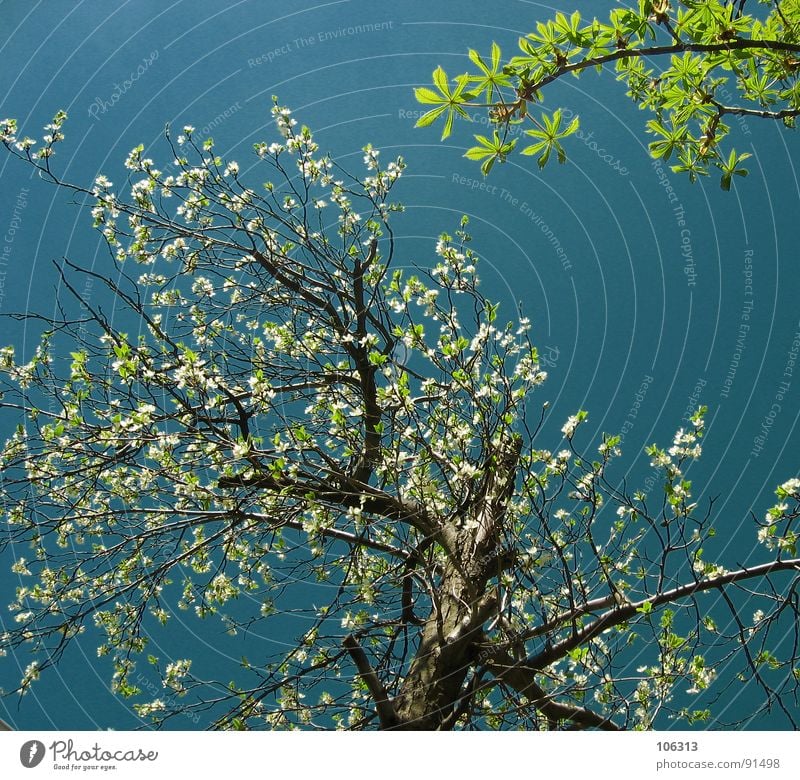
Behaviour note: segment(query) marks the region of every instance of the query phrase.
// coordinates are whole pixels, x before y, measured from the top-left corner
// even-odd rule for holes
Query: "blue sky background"
[[[545,104],[581,115],[583,137],[568,144],[569,162],[539,171],[531,158],[515,157],[483,182],[478,167],[462,158],[474,132],[485,132],[485,125],[460,122],[449,141],[440,144],[437,129],[414,130],[414,86],[426,83],[439,63],[452,75],[468,70],[467,48],[488,52],[493,39],[510,55],[518,37],[558,9],[597,13],[613,3],[448,0],[444,2],[343,0],[324,3],[98,0],[64,3],[0,0],[0,117],[15,116],[26,134],[36,135],[59,107],[71,115],[58,161],[68,178],[88,183],[101,170],[117,182],[126,153],[139,142],[157,148],[165,124],[210,129],[221,155],[238,159],[246,172],[254,141],[271,138],[269,105],[275,93],[343,164],[360,170],[363,146],[369,141],[387,156],[404,155],[408,173],[396,192],[408,210],[396,219],[400,263],[428,265],[437,234],[456,229],[461,214],[469,214],[486,294],[501,301],[510,317],[519,303],[533,322],[533,338],[552,365],[541,395],[552,403],[540,446],[557,449],[564,419],[581,407],[589,411],[586,438],[626,428],[624,447],[629,485],[645,485],[651,471],[641,449],[653,440],[666,444],[698,402],[710,407],[705,455],[689,472],[700,501],[716,496],[717,549],[735,564],[760,560],[749,512],[764,513],[776,484],[798,474],[800,373],[781,389],[793,339],[800,328],[797,234],[800,204],[796,167],[797,137],[774,124],[733,123],[736,148],[751,153],[750,176],[723,194],[715,177],[694,186],[667,170],[661,175],[647,155],[646,116],[629,103],[611,71],[553,84]],[[0,311],[50,311],[66,294],[58,289],[53,260],[65,256],[91,266],[102,250],[85,211],[4,155],[0,160],[0,230],[5,237],[0,277]],[[128,705],[107,692],[108,669],[88,646],[71,650],[60,669],[22,701],[0,701],[0,715],[21,728],[124,728],[136,725]],[[184,633],[158,637],[165,658],[192,640],[214,665],[234,664],[240,650],[189,625]],[[5,319],[0,322],[0,340],[30,354],[39,333]],[[11,686],[29,660],[22,655],[0,659],[0,685]],[[0,560],[0,609],[11,601],[15,579]],[[758,450],[754,442],[770,415],[769,434]],[[0,434],[6,434],[18,421],[0,416]]]

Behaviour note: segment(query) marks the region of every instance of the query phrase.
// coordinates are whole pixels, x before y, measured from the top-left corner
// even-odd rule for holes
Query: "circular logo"
[[[37,740],[31,740],[24,743],[20,750],[20,760],[23,766],[27,768],[33,768],[39,765],[45,754],[45,747],[43,743]]]

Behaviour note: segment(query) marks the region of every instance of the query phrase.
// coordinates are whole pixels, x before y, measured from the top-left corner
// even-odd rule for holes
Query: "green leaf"
[[[450,95],[448,81],[446,73],[442,67],[438,66],[432,75],[434,83],[443,95]]]
[[[420,119],[425,121],[425,125],[418,122],[416,126],[425,126],[433,122],[442,113],[447,112],[444,129],[441,137],[442,141],[450,135],[455,114],[457,113],[465,118],[470,119],[463,106],[475,98],[475,95],[465,90],[470,80],[469,74],[463,74],[456,78],[456,87],[451,91],[446,72],[439,65],[432,75],[434,84],[439,90],[440,94],[423,87],[414,89],[418,101],[424,104],[438,104],[442,109],[431,117],[429,112]]]
[[[468,149],[463,156],[468,159],[479,161],[483,160],[481,168],[483,174],[487,175],[497,160],[504,162],[507,156],[515,148],[517,139],[513,139],[509,142],[505,142],[495,130],[491,140],[484,136],[480,135],[474,135],[479,145]]]
[[[747,177],[748,173],[746,169],[739,167],[741,162],[751,156],[748,152],[737,156],[735,149],[732,149],[730,153],[727,161],[717,162],[716,165],[723,171],[720,183],[721,188],[725,191],[730,191],[733,176]]]
[[[448,112],[442,134],[442,139],[448,138],[451,133],[454,119],[454,113],[452,110]]]
[[[417,127],[425,127],[431,125],[446,109],[446,107],[442,106],[431,110],[422,115],[417,121],[414,126]]]
[[[425,104],[438,104],[442,102],[440,95],[425,87],[415,88],[415,95],[418,102]]]
[[[473,147],[468,149],[463,156],[468,159],[476,161],[480,161],[488,156],[492,156],[492,152],[481,147]]]

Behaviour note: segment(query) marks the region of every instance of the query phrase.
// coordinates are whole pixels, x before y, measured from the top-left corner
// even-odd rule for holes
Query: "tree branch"
[[[404,522],[426,535],[432,534],[436,528],[422,505],[403,502],[371,486],[351,480],[347,483],[348,491],[329,484],[316,484],[311,478],[307,481],[293,479],[283,476],[277,477],[270,474],[257,474],[249,477],[238,475],[231,477],[222,477],[217,481],[220,488],[250,487],[261,488],[302,499],[313,493],[316,500],[342,506],[360,505],[364,511],[392,520]]]
[[[537,91],[567,74],[626,58],[677,54],[685,52],[713,53],[737,50],[760,49],[800,53],[800,44],[760,39],[734,39],[720,44],[681,43],[665,46],[655,46],[639,48],[624,48],[608,54],[590,58],[562,66],[536,83],[528,86],[518,94],[524,99],[531,100]]]
[[[616,731],[623,730],[611,720],[588,709],[579,706],[557,702],[536,683],[535,677],[539,670],[532,666],[527,662],[516,662],[505,650],[496,650],[491,652],[486,665],[495,677],[511,687],[527,698],[535,708],[551,721],[568,720],[577,725],[586,728],[595,728],[606,731]]]
[[[609,610],[583,629],[572,633],[568,638],[528,658],[526,664],[539,671],[566,656],[569,651],[587,643],[607,629],[629,620],[636,615],[638,610],[648,603],[655,608],[707,590],[720,589],[737,582],[755,578],[765,577],[776,572],[794,570],[800,571],[800,558],[775,561],[750,568],[743,568],[711,579],[688,583],[649,598],[621,605]],[[590,613],[592,601],[580,609],[564,613],[555,621],[551,621],[546,625],[549,630],[555,630],[566,622],[572,622]],[[534,630],[536,635],[544,633],[544,626]],[[533,632],[529,632],[522,637],[526,639],[533,637]],[[603,603],[609,600],[604,599],[594,603]]]
[[[719,117],[727,114],[738,116],[750,116],[775,120],[793,117],[800,116],[800,109],[784,109],[777,111],[773,111],[747,108],[735,106],[726,106],[714,100],[710,100],[711,104],[717,108]]]
[[[361,677],[367,686],[374,701],[382,729],[391,729],[399,724],[399,718],[385,688],[372,668],[365,653],[352,633],[344,638],[343,645],[350,655]]]

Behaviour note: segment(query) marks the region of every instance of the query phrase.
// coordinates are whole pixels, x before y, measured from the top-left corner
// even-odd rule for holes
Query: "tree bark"
[[[395,704],[400,730],[438,730],[457,704],[468,672],[477,656],[476,640],[482,635],[482,625],[497,606],[493,596],[485,597],[486,579],[475,581],[448,563],[438,593],[438,600],[421,630],[420,644]]]

